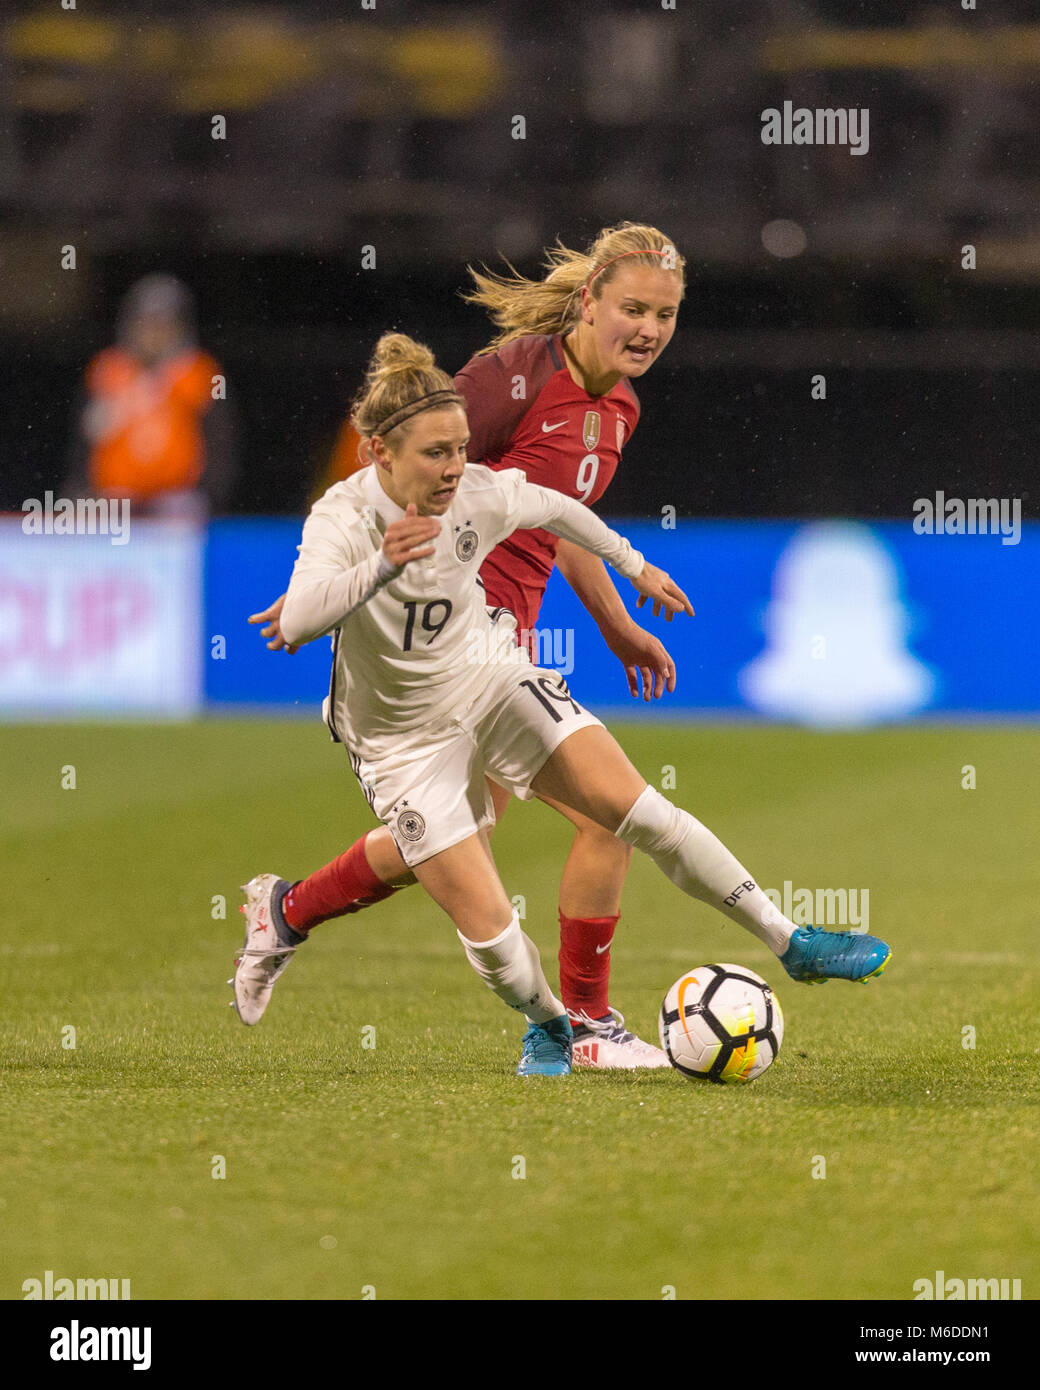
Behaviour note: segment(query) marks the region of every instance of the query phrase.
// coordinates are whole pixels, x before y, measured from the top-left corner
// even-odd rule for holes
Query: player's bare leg
[[[348,850],[303,879],[286,885],[278,897],[276,905],[288,926],[302,938],[306,938],[312,928],[328,920],[360,911],[390,897],[398,889],[415,883],[416,879],[404,862],[388,829],[380,825],[359,838]]]
[[[608,1068],[657,1067],[667,1065],[665,1053],[626,1030],[623,1016],[609,1005],[610,945],[620,912],[620,897],[632,850],[592,820],[547,797],[545,801],[572,822],[577,832],[564,870],[560,900],[561,947],[560,952],[561,991],[579,1043],[575,1055],[580,1064]],[[359,839],[350,849],[297,884],[275,879],[266,906],[288,946],[298,946],[317,924],[371,906],[391,895],[394,889],[416,882],[387,827],[380,826]],[[512,799],[510,791],[488,780],[497,823]],[[264,985],[261,1006],[246,1004],[257,1022],[270,997],[271,987]],[[259,974],[261,964],[251,967]]]
[[[878,938],[848,932],[836,933],[798,927],[778,910],[742,865],[708,829],[647,784],[606,729],[600,726],[579,729],[559,745],[530,785],[538,795],[551,796],[613,831],[619,838],[650,855],[670,880],[686,893],[717,908],[769,946],[793,978],[810,981],[832,978],[864,980],[882,972],[891,952]]]
[[[374,873],[384,884],[397,888],[411,885],[417,882],[415,874],[407,867],[398,850],[392,835],[385,825],[381,825],[364,836],[365,856],[368,864]]]
[[[549,797],[542,797],[544,801],[571,822],[577,830],[561,876],[559,902],[561,913],[572,918],[594,918],[611,917],[619,914],[622,891],[632,857],[632,848],[620,842],[608,831],[588,818]]]
[[[560,898],[560,972],[562,997],[576,1032],[575,1060],[581,1065],[627,1069],[668,1066],[666,1054],[625,1029],[623,1016],[609,1004],[610,945],[620,912],[620,899],[632,849],[587,817],[550,798],[542,798],[574,825],[577,832],[564,869]],[[386,826],[381,826],[361,838],[347,853],[275,897],[287,923],[304,938],[313,926],[332,918],[361,910],[389,896],[391,889],[415,882]],[[510,791],[488,779],[497,824],[512,799]]]
[[[489,988],[511,1008],[526,1015],[529,1026],[524,1038],[523,1055],[517,1071],[519,1075],[560,1075],[570,1073],[572,1032],[563,1003],[555,998],[545,978],[537,948],[521,929],[517,913],[506,895],[492,858],[486,833],[482,831],[416,866],[415,873],[420,884],[451,918],[470,963]]]

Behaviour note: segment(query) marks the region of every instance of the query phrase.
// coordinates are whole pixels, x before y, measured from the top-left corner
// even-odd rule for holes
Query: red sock
[[[607,1014],[609,1007],[610,946],[619,915],[595,918],[569,918],[560,911],[559,916],[561,931],[561,945],[559,955],[561,997],[566,1007],[575,1012],[585,1011],[591,1018],[600,1018]]]
[[[378,878],[369,865],[364,850],[366,834],[349,849],[334,860],[290,888],[282,902],[282,911],[286,921],[296,932],[305,933],[314,926],[331,918],[358,911],[392,895],[396,889]]]

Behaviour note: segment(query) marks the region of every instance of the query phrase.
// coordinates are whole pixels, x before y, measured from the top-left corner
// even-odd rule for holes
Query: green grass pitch
[[[734,960],[767,975],[784,1006],[788,1033],[778,1062],[751,1086],[723,1088],[687,1082],[674,1072],[577,1074],[559,1081],[515,1078],[521,1024],[471,974],[448,919],[415,888],[366,913],[320,927],[280,982],[263,1023],[247,1031],[227,1006],[226,980],[241,936],[237,886],[260,870],[302,877],[372,824],[343,752],[329,744],[319,723],[214,721],[190,725],[29,726],[2,731],[4,907],[0,1297],[17,1300],[30,1277],[129,1278],[132,1298],[624,1299],[911,1298],[917,1278],[1021,1278],[1024,1299],[1040,1291],[1036,1188],[1038,1027],[1037,730],[966,726],[826,735],[772,728],[629,723],[615,729],[634,761],[655,785],[674,767],[674,797],[715,830],[765,886],[869,888],[870,928],[894,946],[887,974],[867,985],[798,986],[751,936],[672,887],[648,860],[633,864],[614,950],[614,1001],[641,1035],[653,1039],[664,989],[688,966]],[[570,829],[544,806],[513,804],[495,837],[495,852],[508,892],[526,897],[526,924],[556,980],[556,892]],[[978,786],[961,786],[970,763]]]

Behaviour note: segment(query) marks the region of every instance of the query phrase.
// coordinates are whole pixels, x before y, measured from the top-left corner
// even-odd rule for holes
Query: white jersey
[[[515,627],[494,623],[477,573],[487,554],[516,529],[542,528],[578,544],[607,561],[625,577],[634,578],[643,570],[643,557],[582,504],[555,491],[530,483],[520,469],[495,470],[467,463],[430,556],[395,569],[381,552],[386,527],[406,514],[384,491],[374,464],[329,489],[309,514],[279,623],[286,642],[299,644],[333,633],[333,672],[323,711],[333,737],[365,756],[391,747],[394,735],[416,729],[451,710],[462,710],[483,691],[492,670],[508,655],[522,660],[515,643]]]

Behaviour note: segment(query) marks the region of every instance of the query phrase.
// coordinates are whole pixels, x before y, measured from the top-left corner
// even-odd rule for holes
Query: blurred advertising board
[[[668,571],[691,599],[696,615],[665,622],[635,608],[635,591],[614,575],[631,616],[660,638],[676,662],[677,689],[649,706],[631,700],[622,667],[558,571],[552,575],[536,631],[539,663],[562,671],[577,699],[599,710],[678,717],[742,717],[824,728],[851,728],[930,717],[1037,717],[1040,702],[1040,525],[1025,522],[1015,534],[922,534],[907,522],[678,520],[674,525],[620,519],[611,521],[649,560]],[[287,706],[315,716],[328,685],[330,645],[324,638],[291,657],[270,652],[245,619],[283,592],[292,569],[301,521],[222,521],[211,527],[207,561],[207,631],[226,635],[227,660],[206,660],[206,699],[210,707],[252,703]]]
[[[123,714],[168,717],[186,716],[199,710],[202,694],[202,574],[205,530],[184,523],[136,521],[121,534],[68,534],[27,530],[22,517],[0,517],[0,708],[7,717],[52,717]]]
[[[697,615],[666,623],[635,607],[632,586],[616,580],[630,614],[664,643],[676,663],[677,689],[649,706],[631,699],[622,667],[559,573],[552,575],[535,635],[539,663],[562,671],[577,699],[600,711],[645,716],[748,718],[823,728],[854,728],[926,718],[1036,718],[1040,705],[1040,525],[1025,522],[1010,545],[1000,535],[921,534],[905,523],[680,520],[672,527],[642,520],[613,522],[652,562],[667,570],[690,597]],[[225,518],[200,531],[179,524],[135,522],[126,545],[105,536],[25,535],[17,518],[0,518],[0,710],[6,718],[112,714],[172,717],[240,708],[299,714],[317,720],[329,680],[330,642],[322,638],[292,656],[270,652],[248,615],[266,608],[287,586],[302,528],[300,519]]]

